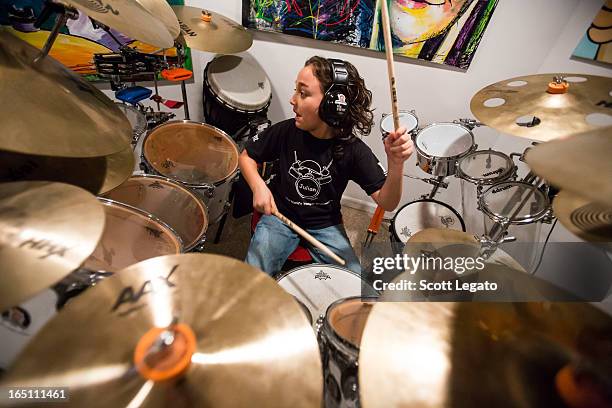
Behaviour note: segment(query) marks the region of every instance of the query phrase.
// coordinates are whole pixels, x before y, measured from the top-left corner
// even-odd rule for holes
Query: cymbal
[[[232,20],[220,14],[215,12],[194,7],[184,6],[171,6],[178,18],[184,40],[189,47],[202,51],[226,54],[232,54],[247,50],[252,44],[252,34],[246,30],[243,26]],[[210,22],[204,20],[210,18]]]
[[[12,101],[3,105],[3,127],[0,142],[0,150],[39,155],[67,157],[90,157],[110,155],[121,151],[130,146],[132,130],[128,121],[112,101],[96,88],[70,71],[52,58],[46,57],[34,62],[40,51],[25,42],[0,29],[0,94],[5,101]]]
[[[117,30],[129,37],[163,48],[171,48],[174,44],[174,39],[165,24],[172,21],[163,5],[154,4],[156,0],[147,0],[146,2],[138,0],[105,0],[107,2],[86,0],[62,0],[66,3],[78,9],[93,19],[109,27]]]
[[[107,156],[88,158],[69,158],[33,155],[0,151],[0,161],[3,165],[0,169],[0,182],[17,181],[39,181],[60,182],[75,185],[97,195],[111,190],[124,182],[133,172],[135,160],[133,150],[129,147],[118,153]]]
[[[102,206],[93,195],[77,187],[60,183],[36,182],[15,182],[0,184],[0,263],[2,267],[0,274],[0,311],[16,305],[57,282],[79,266],[94,250],[104,228],[104,211]]]
[[[540,74],[517,77],[501,81],[487,86],[479,91],[473,96],[470,106],[472,112],[479,121],[501,132],[516,136],[542,141],[547,141],[586,131],[597,129],[597,116],[609,118],[609,109],[601,102],[609,99],[609,92],[612,87],[612,78],[590,75],[566,74]],[[555,76],[564,76],[570,84],[566,94],[552,94],[547,92],[548,86]],[[515,121],[525,116],[535,116],[542,122],[533,127],[519,126]],[[488,107],[484,103],[499,102],[498,99],[504,100],[503,105]],[[588,115],[596,113],[593,123],[589,123]],[[580,82],[575,82],[574,78],[581,78]],[[521,86],[510,85],[524,84]]]
[[[41,386],[65,386],[70,388],[70,405],[94,407],[127,406],[134,401],[145,407],[185,406],[282,407],[320,407],[322,392],[322,373],[317,342],[311,327],[299,305],[270,278],[256,269],[240,261],[216,255],[194,253],[158,257],[135,264],[106,279],[73,300],[31,341],[2,379],[2,386],[34,384]],[[165,327],[174,337],[172,344],[158,353],[152,350],[144,359],[141,354]]]
[[[554,213],[560,222],[571,232],[577,236],[587,241],[596,242],[612,242],[612,207],[592,202],[589,200],[568,191],[561,191],[555,198],[553,202],[553,209]]]
[[[180,33],[180,28],[178,20],[174,12],[166,0],[135,0],[153,16],[163,23],[173,39],[176,39]]]
[[[372,308],[364,330],[359,357],[359,376],[361,403],[364,408],[383,407],[473,407],[478,406],[519,407],[565,406],[555,390],[555,376],[562,367],[578,358],[609,374],[609,356],[599,350],[590,351],[585,342],[609,343],[612,321],[609,316],[586,303],[417,303],[379,302]]]
[[[525,155],[525,159],[532,171],[540,176],[544,177],[548,182],[562,189],[581,195],[593,201],[612,206],[612,184],[609,180],[612,176],[612,161],[609,154],[612,150],[612,127],[605,128],[573,136],[567,139],[540,144],[528,150]]]

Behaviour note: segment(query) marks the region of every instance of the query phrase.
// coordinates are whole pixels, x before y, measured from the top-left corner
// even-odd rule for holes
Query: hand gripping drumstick
[[[334,253],[327,247],[307,232],[300,227],[295,224],[290,220],[279,212],[274,210],[273,214],[288,226],[314,246],[319,249],[331,258],[337,263],[343,266],[347,263],[344,260]]]
[[[380,0],[381,2],[382,24],[388,72],[389,82],[391,97],[391,103],[394,127],[396,131],[400,127],[398,109],[397,96],[393,58],[393,46],[392,46],[390,29],[388,8],[386,0]],[[384,215],[384,210],[378,205],[369,225],[366,240],[363,246],[369,247],[375,234],[377,234]]]

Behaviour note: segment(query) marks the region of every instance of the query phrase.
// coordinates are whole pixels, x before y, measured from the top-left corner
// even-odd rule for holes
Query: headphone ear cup
[[[340,127],[348,114],[349,107],[346,93],[341,91],[331,89],[327,92],[326,92],[319,108],[319,114],[322,120],[332,127]]]

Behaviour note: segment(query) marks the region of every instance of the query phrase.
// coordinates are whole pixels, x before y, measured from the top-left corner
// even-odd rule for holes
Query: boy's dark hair
[[[356,68],[349,61],[344,61],[346,65],[349,76],[348,81],[348,91],[349,111],[343,127],[336,130],[336,142],[334,153],[335,157],[342,156],[343,145],[353,142],[357,135],[366,135],[370,133],[373,125],[373,112],[370,108],[372,100],[372,92],[366,88],[364,80],[359,74]],[[333,84],[333,74],[331,65],[327,59],[319,56],[313,56],[307,60],[304,66],[311,66],[315,76],[319,81],[321,85],[323,94]]]

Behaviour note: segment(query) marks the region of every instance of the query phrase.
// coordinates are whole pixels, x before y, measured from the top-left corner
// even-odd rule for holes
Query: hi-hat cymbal
[[[609,352],[609,337],[612,330],[612,318],[586,303],[404,303],[379,302],[372,309],[364,330],[359,357],[359,376],[361,404],[365,408],[428,407],[528,407],[565,406],[555,388],[555,377],[564,366],[578,359],[605,373],[604,378],[610,374]],[[591,346],[595,343],[607,344],[608,348]]]
[[[75,185],[97,195],[111,190],[124,182],[133,172],[135,160],[133,150],[129,147],[120,152],[107,156],[88,158],[68,158],[48,156],[29,155],[25,154],[0,151],[0,182],[17,181],[39,181],[60,182]]]
[[[154,4],[154,0],[147,0],[145,4],[139,0],[108,0],[104,1],[80,0],[62,0],[68,4],[80,10],[88,16],[101,23],[117,30],[131,38],[139,40],[161,48],[171,48],[174,44],[174,38],[164,24],[171,21],[162,5]],[[155,7],[150,9],[147,7]]]
[[[247,50],[252,44],[252,34],[239,24],[232,20],[218,13],[194,7],[184,6],[172,6],[172,7],[178,18],[184,40],[189,47],[202,51],[226,54],[232,54]]]
[[[525,159],[532,171],[560,189],[570,191],[585,197],[595,202],[599,202],[608,206],[612,206],[612,161],[610,157],[612,150],[612,127],[605,128],[573,136],[567,139],[540,144],[528,150],[525,155]]]
[[[93,195],[77,187],[59,183],[37,182],[0,183],[0,264],[3,268],[0,272],[0,311],[16,305],[42,290],[52,285],[77,268],[93,252],[104,229],[104,211],[102,206]]]
[[[24,350],[2,379],[1,386],[36,384],[40,386],[64,386],[70,389],[69,405],[95,407],[121,406],[160,407],[172,406],[293,407],[317,407],[321,405],[322,377],[318,346],[312,329],[303,312],[293,298],[265,274],[240,261],[216,255],[182,254],[149,259],[122,270],[71,301],[59,315],[51,320]],[[164,329],[167,347],[157,343],[158,352],[148,347]]]
[[[553,202],[553,210],[555,215],[562,224],[571,232],[577,236],[587,241],[596,242],[612,242],[612,207],[592,202],[589,200],[568,191],[561,191],[555,198]]]
[[[92,157],[109,155],[120,152],[129,147],[132,136],[132,129],[127,119],[109,98],[93,86],[50,57],[46,57],[34,62],[40,51],[25,42],[0,29],[0,97],[4,100],[3,109],[2,137],[0,139],[0,150],[31,154],[65,157]]]
[[[609,99],[609,93],[612,89],[612,78],[591,75],[575,74],[538,74],[507,79],[487,86],[476,93],[471,101],[470,109],[479,121],[501,132],[516,136],[542,141],[546,141],[599,128],[596,123],[600,120],[610,120],[610,113],[604,102]],[[570,85],[566,94],[552,94],[547,92],[548,86],[555,76],[564,76]],[[541,121],[538,125],[530,127],[517,125],[517,120],[522,123],[525,116],[535,116]]]
[[[180,33],[180,28],[178,20],[174,12],[166,0],[135,0],[155,17],[162,22],[172,37],[172,39],[176,39]]]

